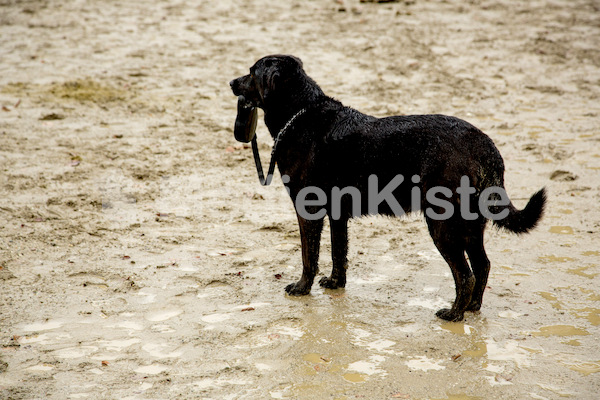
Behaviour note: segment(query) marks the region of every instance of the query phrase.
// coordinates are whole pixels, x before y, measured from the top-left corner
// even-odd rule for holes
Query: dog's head
[[[251,103],[256,107],[265,108],[273,99],[277,92],[283,90],[283,86],[295,78],[298,74],[303,72],[302,66],[302,62],[299,58],[288,55],[273,55],[260,58],[250,69],[250,73],[235,79],[230,82],[233,93],[238,96],[244,96],[247,102]]]
[[[302,63],[299,58],[288,55],[273,55],[260,58],[250,69],[250,73],[235,79],[230,82],[233,93],[238,96],[238,110],[234,130],[235,138],[240,142],[250,142],[254,136],[257,118],[257,107],[264,109],[279,101],[277,93],[290,93],[283,88],[295,79],[294,78],[303,73]]]

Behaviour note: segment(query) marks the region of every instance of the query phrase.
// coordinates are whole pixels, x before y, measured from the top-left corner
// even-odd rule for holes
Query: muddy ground
[[[22,1],[0,0],[0,399],[518,399],[597,398],[600,383],[600,239],[600,4],[595,1],[406,1],[382,4],[323,0],[278,2],[274,1]],[[300,244],[293,207],[278,176],[270,188],[258,185],[250,150],[235,142],[232,132],[237,103],[228,86],[229,80],[245,73],[254,60],[273,52],[301,56],[307,71],[329,95],[372,115],[440,113],[462,117],[488,133],[504,155],[507,191],[519,208],[541,186],[549,189],[549,210],[537,230],[522,238],[490,228],[485,239],[492,270],[481,313],[469,313],[461,324],[438,320],[433,312],[453,299],[454,289],[450,271],[435,249],[420,215],[402,219],[366,218],[352,221],[349,280],[345,290],[329,291],[315,285],[310,297],[287,297],[282,288],[300,276]],[[265,159],[272,143],[261,121],[258,136]],[[322,243],[321,274],[330,271],[330,244]]]

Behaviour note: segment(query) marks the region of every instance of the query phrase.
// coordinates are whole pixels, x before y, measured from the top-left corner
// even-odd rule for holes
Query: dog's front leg
[[[301,237],[302,255],[303,270],[302,275],[299,281],[288,285],[285,289],[288,294],[297,296],[309,294],[318,270],[318,264],[321,234],[323,226],[323,218],[312,220],[306,219],[298,215],[298,219]]]
[[[319,282],[320,286],[331,289],[344,288],[346,283],[347,258],[348,248],[348,219],[343,217],[338,219],[330,218],[329,217],[331,233],[332,257],[333,267],[332,272],[330,277],[323,277]]]

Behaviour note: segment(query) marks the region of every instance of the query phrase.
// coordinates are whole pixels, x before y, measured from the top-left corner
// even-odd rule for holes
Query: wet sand
[[[322,0],[281,2],[253,1],[60,2],[51,1],[0,1],[0,398],[15,399],[200,399],[523,399],[595,399],[600,388],[600,292],[598,283],[600,271],[600,119],[600,11],[596,2],[405,1],[385,4]],[[451,272],[434,247],[421,217],[358,219],[350,224],[350,266],[346,290],[329,291],[315,285],[310,296],[292,299],[282,289],[300,276],[300,243],[293,207],[278,176],[267,189],[258,185],[250,150],[233,139],[236,100],[227,85],[261,56],[274,53],[294,54],[303,59],[306,70],[328,94],[364,112],[376,115],[439,113],[458,116],[481,128],[495,141],[505,160],[507,193],[519,207],[543,185],[550,191],[548,211],[537,230],[522,238],[489,227],[485,241],[492,269],[481,313],[468,313],[462,323],[446,323],[433,314],[454,299]],[[331,266],[327,226],[322,245],[321,274],[328,274]],[[259,141],[265,158],[272,144],[263,123],[259,122]]]

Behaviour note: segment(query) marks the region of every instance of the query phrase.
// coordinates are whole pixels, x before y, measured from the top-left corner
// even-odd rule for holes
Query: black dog
[[[405,212],[424,210],[429,231],[437,248],[450,267],[455,281],[456,297],[452,308],[439,310],[436,315],[446,320],[457,321],[463,319],[465,311],[475,311],[480,309],[490,267],[484,248],[484,228],[490,218],[498,226],[520,235],[534,228],[542,216],[546,200],[545,188],[533,195],[523,210],[517,210],[508,199],[497,193],[503,188],[504,163],[501,156],[490,138],[474,126],[457,118],[440,115],[397,116],[377,118],[363,114],[325,95],[319,86],[303,70],[302,62],[294,56],[274,55],[262,58],[250,68],[250,73],[230,82],[233,92],[250,107],[258,107],[264,110],[265,123],[278,144],[276,160],[297,212],[301,236],[303,271],[301,280],[285,287],[289,295],[305,295],[309,293],[318,269],[319,248],[324,216],[328,214],[331,230],[333,268],[331,276],[320,279],[320,286],[333,289],[344,287],[346,282],[348,240],[347,227],[349,218],[369,214],[398,215],[399,209]],[[463,179],[471,189],[469,198],[457,195]],[[492,216],[504,214],[504,218],[492,218],[481,210],[481,204],[487,205]],[[465,206],[465,200],[471,200],[465,212],[446,213]],[[377,203],[373,202],[373,182],[378,182]],[[484,196],[486,188],[497,188],[488,196]],[[249,112],[237,119],[250,119]],[[323,199],[317,192],[325,193],[328,197]],[[253,125],[242,120],[241,125]]]

